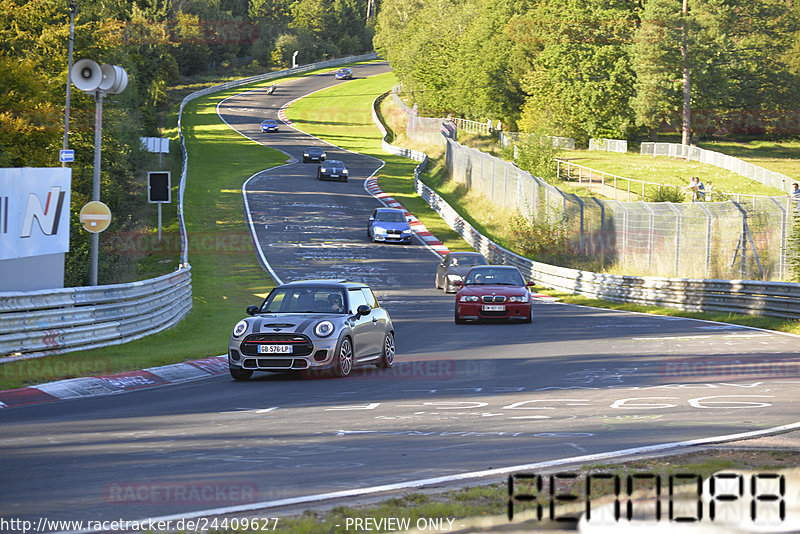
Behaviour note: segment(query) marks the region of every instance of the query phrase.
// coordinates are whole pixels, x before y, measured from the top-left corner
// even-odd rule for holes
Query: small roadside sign
[[[74,162],[74,150],[70,149],[63,149],[59,151],[59,156],[60,162]]]
[[[111,212],[107,205],[98,201],[92,201],[83,206],[79,215],[79,219],[84,229],[92,233],[99,233],[107,229],[111,221]]]

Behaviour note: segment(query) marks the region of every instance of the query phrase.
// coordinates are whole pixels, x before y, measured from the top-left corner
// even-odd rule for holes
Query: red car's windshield
[[[485,269],[472,269],[464,281],[464,285],[500,285],[523,286],[525,285],[524,281],[519,272],[513,269],[497,268],[489,268]]]

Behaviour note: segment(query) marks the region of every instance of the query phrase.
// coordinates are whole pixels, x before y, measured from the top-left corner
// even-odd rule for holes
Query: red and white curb
[[[0,391],[0,408],[28,406],[64,400],[117,394],[142,389],[206,378],[228,372],[227,357],[223,355],[203,359],[133,371],[118,373],[112,375],[74,378],[11,390]]]
[[[437,238],[427,229],[425,225],[409,212],[395,199],[383,191],[377,184],[377,177],[373,176],[366,180],[365,185],[366,190],[386,206],[392,208],[402,209],[406,217],[410,217],[409,225],[414,233],[431,249],[441,256],[448,254],[451,251]]]

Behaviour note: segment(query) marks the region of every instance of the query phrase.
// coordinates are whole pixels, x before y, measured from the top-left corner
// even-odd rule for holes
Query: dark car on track
[[[367,235],[371,241],[410,243],[413,235],[409,222],[403,210],[392,208],[377,208],[370,217],[368,222]]]
[[[437,267],[435,278],[435,285],[436,289],[444,289],[446,293],[453,293],[457,291],[456,282],[463,282],[463,278],[472,267],[479,265],[487,265],[489,263],[483,255],[477,252],[451,252],[446,255]]]
[[[341,80],[347,80],[352,79],[353,74],[351,69],[347,68],[344,68],[337,70],[334,75],[336,79]]]
[[[512,266],[485,265],[473,267],[467,274],[462,282],[455,282],[461,288],[456,295],[455,312],[454,318],[456,324],[462,324],[469,320],[492,319],[500,319],[530,323],[532,319],[532,298],[528,287],[534,283],[526,283],[518,269]]]
[[[349,171],[342,161],[336,160],[327,160],[318,167],[317,176],[317,180],[337,180],[346,182],[348,179]]]
[[[340,377],[349,375],[355,367],[367,365],[388,368],[393,365],[395,356],[395,341],[392,321],[387,311],[380,306],[372,290],[367,285],[341,280],[303,280],[280,285],[274,288],[260,306],[248,306],[248,316],[234,326],[229,342],[228,359],[230,375],[237,380],[248,380],[255,371],[325,371]]]
[[[274,119],[265,119],[260,126],[262,132],[275,132],[279,131],[278,121]]]
[[[314,162],[322,162],[326,160],[327,155],[324,149],[320,147],[307,147],[303,153],[303,163]]]

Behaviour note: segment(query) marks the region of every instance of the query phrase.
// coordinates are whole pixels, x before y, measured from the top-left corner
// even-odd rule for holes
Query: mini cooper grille
[[[491,296],[487,295],[482,297],[482,301],[488,303],[496,302],[501,303],[506,301],[506,297],[504,296]]]
[[[258,345],[277,344],[287,344],[293,346],[292,356],[307,356],[313,352],[313,345],[308,337],[300,334],[286,333],[262,333],[258,334],[251,334],[244,339],[241,345],[241,351],[244,355],[253,356],[259,356],[258,349]]]

